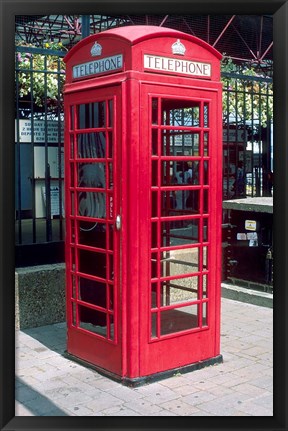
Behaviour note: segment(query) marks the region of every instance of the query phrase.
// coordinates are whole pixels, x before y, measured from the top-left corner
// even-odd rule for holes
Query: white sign
[[[257,225],[256,221],[254,220],[245,220],[245,229],[251,231],[256,231]]]
[[[246,233],[237,233],[237,240],[247,240],[247,236]]]
[[[104,58],[98,60],[94,60],[81,64],[73,66],[72,73],[74,79],[87,77],[92,75],[96,75],[101,73],[114,71],[117,70],[121,70],[123,66],[123,54],[113,56]]]
[[[171,58],[159,56],[151,55],[144,54],[144,68],[156,71],[164,72],[168,72],[179,73],[187,75],[209,78],[211,77],[211,64],[199,62],[180,59]]]
[[[59,186],[50,186],[50,193],[51,213],[51,217],[53,217],[55,215],[60,215],[59,195],[59,190],[60,192]],[[46,205],[46,192],[45,187],[42,187],[42,194],[45,207]],[[62,205],[62,215],[64,215],[64,211],[63,202]]]
[[[45,122],[47,125],[47,143],[58,143],[64,141],[63,132],[64,130],[63,121],[61,121],[61,125],[60,136],[59,135],[59,125],[57,121],[48,120],[47,122],[40,120],[33,120],[33,133],[34,143],[45,143]],[[22,119],[18,121],[19,123],[19,141],[22,143],[30,143],[32,140],[32,129],[31,120]],[[18,138],[17,127],[17,120],[15,120],[15,137],[16,143]]]

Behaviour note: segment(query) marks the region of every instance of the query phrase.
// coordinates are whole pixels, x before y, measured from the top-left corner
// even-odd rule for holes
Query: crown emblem
[[[172,45],[171,49],[172,47],[172,53],[175,54],[181,55],[185,55],[186,48],[185,47],[180,41],[180,39],[179,39]]]
[[[102,46],[97,42],[95,42],[91,49],[91,51],[90,51],[92,56],[94,57],[95,56],[100,56],[102,52]]]

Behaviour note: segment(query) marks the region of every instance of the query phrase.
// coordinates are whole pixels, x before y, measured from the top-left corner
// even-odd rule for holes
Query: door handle
[[[121,228],[121,216],[119,215],[116,216],[115,225],[116,229],[118,232]]]

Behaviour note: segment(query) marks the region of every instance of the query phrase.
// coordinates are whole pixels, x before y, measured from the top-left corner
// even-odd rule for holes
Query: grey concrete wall
[[[65,313],[66,306],[65,301],[65,264],[53,264],[40,266],[21,268],[16,268],[15,273],[15,321],[16,329],[22,329],[36,327],[65,321],[66,318]]]

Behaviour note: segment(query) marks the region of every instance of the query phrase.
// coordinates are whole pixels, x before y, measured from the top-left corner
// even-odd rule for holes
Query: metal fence
[[[64,190],[63,126],[64,122],[62,88],[65,77],[63,61],[64,52],[47,49],[17,46],[15,62],[15,171],[15,222],[16,244],[16,266],[55,262],[64,260],[64,209],[63,202]]]
[[[233,73],[222,73],[223,91],[223,199],[239,198],[248,196],[252,197],[271,196],[273,192],[273,84],[271,78],[241,75]]]
[[[15,152],[16,180],[15,203],[16,261],[16,267],[64,261],[65,218],[63,200],[64,195],[63,142],[64,121],[62,91],[65,75],[63,60],[65,52],[39,48],[17,46],[15,64]],[[230,199],[249,196],[271,196],[273,189],[273,96],[272,79],[228,73],[222,73],[223,87],[223,199]]]

